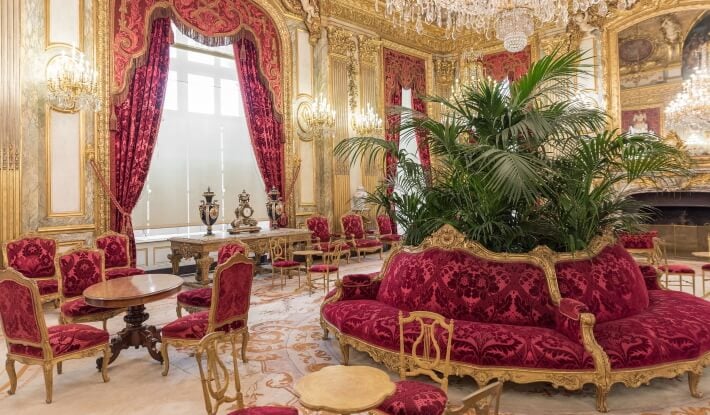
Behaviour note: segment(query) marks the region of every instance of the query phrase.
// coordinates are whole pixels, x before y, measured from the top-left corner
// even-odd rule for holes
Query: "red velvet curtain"
[[[169,48],[172,41],[172,33],[170,19],[161,17],[153,22],[144,66],[137,67],[130,83],[126,98],[114,107],[116,119],[116,128],[111,137],[112,148],[111,187],[115,202],[120,206],[112,206],[111,229],[129,235],[132,264],[135,267],[135,242],[130,214],[137,203],[146,179],[159,129],[169,67]]]
[[[275,110],[273,95],[269,88],[267,82],[261,72],[259,62],[259,52],[254,41],[246,37],[240,37],[233,45],[237,65],[240,88],[245,109],[248,127],[256,160],[266,187],[265,191],[268,192],[273,186],[277,188],[282,196],[285,197],[284,174],[284,145],[282,121]],[[282,215],[280,226],[285,226],[287,220],[286,215]]]

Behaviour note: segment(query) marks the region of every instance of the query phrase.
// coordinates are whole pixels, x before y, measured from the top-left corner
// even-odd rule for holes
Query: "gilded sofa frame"
[[[687,371],[691,396],[701,398],[698,388],[700,376],[704,367],[710,364],[710,351],[697,359],[642,368],[619,370],[611,370],[609,357],[597,342],[594,335],[595,316],[588,312],[579,314],[580,332],[583,346],[593,359],[594,370],[568,370],[517,368],[473,365],[451,360],[452,373],[458,376],[467,376],[473,378],[481,388],[495,379],[502,382],[509,381],[516,383],[549,382],[555,387],[563,387],[569,390],[578,390],[588,383],[596,385],[596,407],[599,412],[608,412],[607,396],[612,385],[620,382],[629,387],[637,387],[655,378],[672,378]],[[467,240],[465,236],[449,225],[445,225],[416,247],[402,246],[395,248],[385,261],[379,275],[372,281],[381,281],[393,257],[399,252],[420,253],[432,248],[467,251],[471,255],[487,260],[506,263],[527,263],[541,268],[545,273],[549,293],[553,304],[559,308],[561,297],[555,272],[555,263],[562,261],[587,259],[597,255],[607,246],[616,242],[611,233],[593,239],[587,250],[568,253],[559,253],[543,246],[524,254],[499,253],[491,252],[476,242]],[[399,353],[369,343],[361,339],[341,333],[336,327],[325,320],[321,311],[320,323],[326,340],[331,331],[339,342],[344,364],[348,364],[350,347],[369,354],[375,361],[382,363],[396,373],[399,369]],[[343,294],[343,284],[338,281],[336,293],[325,301],[321,306],[340,300]]]

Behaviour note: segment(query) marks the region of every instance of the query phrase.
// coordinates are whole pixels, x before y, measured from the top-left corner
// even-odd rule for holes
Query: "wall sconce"
[[[361,110],[353,114],[352,122],[352,126],[357,135],[362,137],[375,136],[381,135],[383,131],[383,120],[374,110],[370,104],[368,103],[365,111]]]
[[[51,106],[60,111],[71,112],[82,110],[99,111],[101,104],[98,94],[98,74],[82,52],[72,46],[70,56],[64,52],[50,59],[46,69],[46,74],[48,94],[48,99]]]
[[[314,101],[304,101],[299,105],[297,113],[299,127],[312,139],[323,136],[324,134],[335,126],[336,111],[332,109],[330,105],[321,93]]]

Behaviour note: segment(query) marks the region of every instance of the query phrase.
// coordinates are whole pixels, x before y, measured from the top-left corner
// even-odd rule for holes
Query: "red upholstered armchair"
[[[77,324],[59,325],[47,328],[42,310],[41,297],[36,282],[11,269],[0,271],[0,318],[8,350],[6,366],[10,382],[9,394],[14,395],[17,387],[17,377],[14,364],[16,361],[28,365],[39,365],[43,366],[47,404],[52,402],[53,370],[55,364],[60,375],[63,360],[75,359],[103,353],[103,365],[101,369],[104,382],[108,382],[107,366],[110,357],[109,336],[107,332],[87,325]]]
[[[341,217],[341,224],[349,245],[358,255],[358,259],[361,260],[361,255],[370,253],[379,252],[380,260],[382,257],[382,253],[383,245],[378,239],[367,239],[363,220],[361,215],[355,214],[346,214]]]
[[[18,239],[9,241],[2,244],[3,263],[8,267],[12,268],[26,277],[36,281],[40,295],[40,299],[42,303],[54,301],[57,306],[59,298],[57,275],[55,264],[55,257],[57,249],[57,245],[54,239],[33,235],[26,235]]]
[[[192,313],[209,309],[211,304],[212,292],[212,287],[206,287],[180,292],[177,297],[177,305],[176,312],[178,317],[182,317],[182,309],[184,308],[188,313]],[[249,251],[248,245],[240,241],[234,241],[221,246],[218,252],[218,265],[223,263],[230,259],[233,255],[238,253],[246,256]]]
[[[234,343],[238,335],[242,335],[242,360],[246,362],[246,350],[249,336],[247,323],[254,269],[254,263],[241,254],[235,254],[226,262],[217,267],[213,281],[211,305],[209,311],[202,311],[182,317],[164,326],[161,331],[162,339],[161,353],[163,358],[163,376],[167,376],[169,369],[168,345],[196,349],[203,338],[207,335],[216,331],[221,331],[226,333],[230,336],[230,340]]]
[[[345,255],[348,263],[350,259],[350,249],[343,249],[348,245],[340,239],[342,235],[335,233],[331,233],[328,220],[325,216],[317,215],[313,215],[306,220],[307,227],[312,233],[312,238],[311,240],[313,249],[325,252],[333,252],[340,244],[342,254]]]
[[[102,251],[97,249],[82,249],[69,250],[57,259],[57,267],[59,271],[60,323],[79,323],[97,321],[102,321],[104,331],[106,327],[106,321],[110,318],[122,313],[125,309],[109,309],[92,306],[86,303],[83,296],[83,291],[92,285],[105,281],[104,264],[104,255]]]
[[[131,261],[128,236],[113,232],[108,232],[96,238],[95,244],[97,248],[104,251],[105,259],[105,264],[106,280],[123,277],[144,274],[142,269],[131,267]]]
[[[646,256],[648,264],[656,264],[663,259],[659,257],[660,251],[658,245],[659,240],[658,237],[658,232],[654,230],[654,231],[631,233],[623,232],[618,235],[618,239],[627,251],[632,254]]]
[[[377,217],[378,233],[377,238],[385,245],[398,245],[401,241],[401,235],[396,234],[394,231],[394,227],[392,219],[389,215],[378,215]]]

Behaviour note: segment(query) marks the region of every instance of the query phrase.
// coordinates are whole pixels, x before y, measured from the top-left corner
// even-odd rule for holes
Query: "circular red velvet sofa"
[[[398,311],[433,311],[455,321],[451,356],[452,374],[473,377],[480,386],[494,379],[519,383],[543,381],[572,390],[591,382],[597,389],[597,410],[607,411],[606,396],[614,382],[637,387],[657,377],[669,378],[687,372],[692,396],[699,397],[698,382],[703,369],[710,361],[710,302],[687,294],[660,289],[656,275],[644,276],[633,258],[610,235],[594,239],[588,250],[571,253],[556,253],[543,246],[525,254],[503,254],[490,252],[477,243],[469,241],[452,227],[444,226],[417,247],[399,247],[388,257],[380,273],[347,275],[321,306],[321,322],[326,338],[331,331],[339,341],[345,365],[350,346],[367,354],[396,372],[399,353]]]

